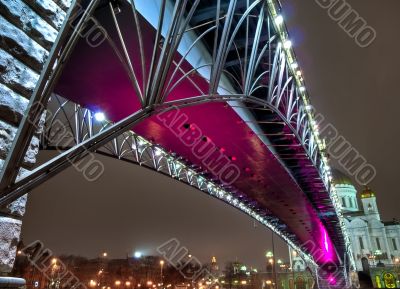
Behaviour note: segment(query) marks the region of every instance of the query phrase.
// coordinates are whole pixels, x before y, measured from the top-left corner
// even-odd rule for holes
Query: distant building
[[[400,288],[400,224],[397,220],[387,221],[382,221],[377,203],[376,193],[367,186],[358,194],[357,190],[349,177],[338,170],[333,170],[334,183],[342,206],[342,212],[345,218],[345,224],[350,237],[357,271],[366,273],[370,275],[375,288]],[[291,250],[291,263],[293,268],[293,272],[301,272],[306,270],[306,265],[303,259]]]
[[[338,170],[334,170],[334,176],[335,186],[342,205],[342,211],[345,217],[346,226],[351,239],[352,247],[356,264],[357,271],[361,271],[368,272],[370,266],[394,265],[399,262],[400,252],[400,223],[394,220],[387,222],[381,220],[375,192],[366,186],[360,194],[360,201],[357,197],[357,191],[351,180],[344,174]]]

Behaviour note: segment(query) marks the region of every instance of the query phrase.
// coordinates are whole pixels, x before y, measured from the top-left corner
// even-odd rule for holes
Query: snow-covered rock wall
[[[0,133],[0,168],[3,167],[4,160],[9,152],[19,124],[28,104],[30,98],[39,78],[41,71],[64,20],[72,0],[0,0]],[[5,209],[0,210],[0,275],[5,274],[11,271],[15,258],[17,245],[20,237],[21,228],[27,197],[23,196]],[[32,140],[21,169],[20,174],[26,173],[34,165],[39,147],[39,139],[37,135]]]

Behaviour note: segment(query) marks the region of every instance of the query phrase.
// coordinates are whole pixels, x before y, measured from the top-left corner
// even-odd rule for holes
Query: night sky
[[[203,262],[216,255],[219,262],[238,259],[248,264],[261,267],[264,263],[264,252],[271,247],[271,233],[259,225],[255,228],[252,220],[243,214],[181,183],[143,168],[100,156],[105,166],[105,173],[99,181],[88,183],[75,169],[69,169],[36,189],[30,196],[26,215],[24,219],[23,238],[26,243],[40,238],[53,252],[77,254],[93,257],[106,249],[112,258],[131,255],[133,251],[140,250],[147,254],[155,254],[156,247],[171,238],[176,238]],[[377,170],[377,176],[370,185],[376,192],[383,220],[400,218],[398,190],[398,166],[400,159],[397,150],[400,146],[397,111],[400,104],[398,89],[400,60],[398,54],[400,43],[398,35],[400,2],[396,0],[366,0],[348,1],[352,6],[377,32],[377,38],[369,48],[361,48],[328,16],[327,11],[321,8],[313,0],[283,0],[284,15],[307,85],[313,104],[339,131]],[[277,243],[278,257],[286,257],[285,244]],[[40,156],[41,160],[48,158],[49,153],[45,152]]]

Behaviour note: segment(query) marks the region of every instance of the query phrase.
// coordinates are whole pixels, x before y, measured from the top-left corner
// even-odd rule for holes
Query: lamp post
[[[160,279],[162,286],[163,284],[163,272],[164,260],[160,260]]]
[[[274,255],[273,252],[269,251],[268,251],[265,256],[266,256],[268,264],[268,267],[271,266],[271,276],[275,281],[275,286],[277,282],[277,279],[275,267]],[[270,284],[274,285],[273,283]]]

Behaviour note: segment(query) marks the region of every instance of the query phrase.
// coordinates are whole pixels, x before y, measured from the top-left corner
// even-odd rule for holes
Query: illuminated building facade
[[[368,187],[365,187],[360,194],[360,199],[357,198],[357,191],[349,178],[339,171],[335,171],[335,186],[342,204],[342,210],[345,217],[347,228],[350,234],[356,263],[357,271],[369,271],[369,266],[384,265],[394,265],[400,256],[400,223],[394,220],[388,222],[382,221],[379,211],[375,192]]]

